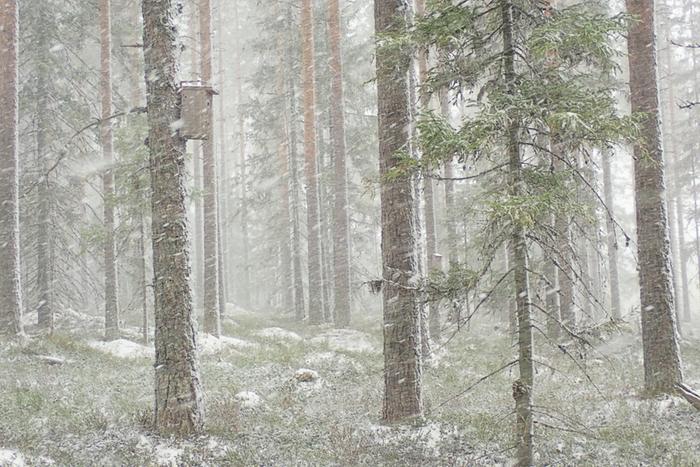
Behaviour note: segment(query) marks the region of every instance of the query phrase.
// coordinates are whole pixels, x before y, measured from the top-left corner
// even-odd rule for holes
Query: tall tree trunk
[[[101,112],[100,135],[103,156],[106,167],[102,177],[103,183],[104,222],[105,236],[103,248],[104,254],[105,313],[105,337],[109,340],[117,339],[119,335],[119,316],[117,296],[117,282],[116,259],[114,196],[114,178],[113,169],[114,159],[113,148],[112,121],[110,117],[112,113],[111,43],[111,13],[110,0],[100,0],[99,6],[100,14],[100,57],[101,69],[100,78]]]
[[[39,181],[37,188],[37,201],[38,205],[36,222],[37,226],[36,242],[37,268],[37,300],[38,324],[39,328],[52,332],[54,327],[53,285],[51,275],[51,249],[54,239],[50,234],[52,213],[51,198],[51,178],[47,171],[47,162],[49,158],[49,94],[49,79],[47,67],[41,66],[38,70],[36,91],[37,95],[35,111],[36,130],[36,146],[37,164],[40,170]],[[46,56],[49,52],[49,47],[44,36],[40,34],[36,44],[39,54],[39,63],[47,63]],[[40,24],[47,24],[48,11],[44,8],[40,12]]]
[[[459,256],[457,250],[458,238],[456,230],[455,217],[454,186],[454,169],[453,160],[449,159],[444,164],[445,192],[445,208],[446,230],[448,257],[448,261],[450,266],[457,264],[459,260]],[[442,90],[439,95],[440,107],[442,115],[449,123],[451,119],[451,112],[448,91]]]
[[[281,206],[281,233],[280,237],[281,263],[282,308],[285,313],[294,309],[294,294],[292,252],[290,246],[290,240],[293,236],[290,212],[290,176],[287,120],[285,115],[284,117],[277,148],[279,169],[279,183]],[[284,68],[281,64],[278,69],[278,75],[277,92],[283,106],[283,115],[286,108],[285,102],[284,75]],[[284,56],[280,52],[280,57]]]
[[[683,380],[674,309],[674,300],[671,277],[671,265],[669,231],[665,200],[664,165],[660,134],[658,90],[656,71],[656,53],[654,31],[654,0],[626,0],[628,13],[640,19],[631,23],[628,35],[628,50],[632,112],[644,115],[641,142],[634,147],[635,193],[637,225],[642,332],[646,391],[651,394],[673,392],[675,384]]]
[[[383,282],[384,334],[384,368],[385,390],[383,408],[383,419],[391,422],[422,415],[420,320],[416,285],[412,282],[417,272],[413,181],[411,176],[388,179],[387,175],[399,164],[395,156],[398,151],[408,151],[410,134],[409,79],[408,75],[411,57],[401,52],[388,50],[379,42],[376,55],[378,102],[379,151],[380,167]],[[406,32],[410,12],[405,2],[398,0],[375,0],[375,26],[377,35]]]
[[[139,256],[137,260],[137,269],[138,285],[142,315],[142,335],[144,343],[148,345],[150,338],[150,321],[148,303],[148,292],[146,250],[146,220],[143,209],[139,208],[138,213],[138,243],[137,247]],[[143,71],[142,67],[143,59],[141,48],[133,46],[130,56],[130,92],[130,104],[132,108],[141,107],[142,95],[140,81]],[[133,44],[138,44],[141,27],[141,0],[137,0],[137,7],[132,10],[131,19],[134,33]],[[140,191],[144,188],[140,185],[138,175],[135,178],[134,190],[140,197]]]
[[[208,107],[210,125],[207,131],[207,137],[202,143],[203,209],[204,225],[203,223],[204,273],[203,279],[205,286],[203,299],[204,311],[203,331],[216,336],[220,335],[219,273],[219,266],[217,188],[216,162],[214,152],[213,109]],[[205,85],[212,85],[212,76],[211,11],[210,0],[199,0],[199,27],[202,79]]]
[[[313,9],[312,0],[302,0],[301,13],[302,70],[304,141],[307,213],[308,263],[309,315],[309,324],[320,324],[322,320],[322,284],[321,269],[320,228],[316,151],[315,101],[314,66]]]
[[[196,344],[190,278],[185,186],[183,176],[185,172],[185,140],[171,130],[174,123],[180,120],[181,103],[176,82],[177,65],[176,50],[177,45],[175,23],[179,12],[178,3],[170,0],[143,0],[145,76],[147,91],[151,185],[152,230],[155,304],[155,427],[162,434],[188,435],[202,431],[204,423],[204,411]]]
[[[248,215],[247,176],[245,117],[243,104],[244,100],[242,66],[242,34],[238,7],[239,1],[235,0],[234,5],[235,29],[237,33],[236,69],[236,93],[238,128],[238,142],[240,197],[240,204],[241,250],[242,255],[241,262],[242,279],[239,287],[240,293],[240,299],[244,308],[251,308],[250,249]]]
[[[545,307],[547,314],[546,318],[547,328],[547,336],[553,342],[559,341],[561,334],[561,319],[559,289],[559,272],[557,268],[556,252],[545,252],[544,276],[545,280]],[[556,225],[556,216],[552,216],[549,224],[553,231]]]
[[[292,227],[292,248],[295,316],[298,321],[302,321],[306,315],[303,281],[301,249],[301,234],[299,210],[300,201],[299,196],[299,176],[296,123],[297,119],[296,95],[293,74],[293,66],[291,62],[292,52],[287,55],[291,58],[287,64],[289,103],[288,135],[289,139],[290,179]]]
[[[513,385],[513,396],[515,400],[516,412],[517,466],[529,466],[533,464],[533,429],[532,398],[534,378],[533,353],[533,341],[530,306],[526,235],[523,226],[516,222],[511,233],[511,244],[513,260],[514,291],[518,324],[519,378]],[[513,94],[515,82],[515,52],[513,40],[513,5],[510,0],[501,0],[501,10],[503,22],[503,76],[508,94]],[[513,121],[508,129],[508,144],[511,196],[518,198],[524,195],[523,185],[522,162],[518,140],[519,122]]]
[[[610,311],[613,318],[618,320],[621,319],[620,288],[618,265],[618,246],[616,238],[615,225],[615,213],[611,172],[610,153],[604,152],[601,158],[602,162],[603,176],[604,199],[606,206],[606,240],[608,263],[609,284],[610,294]]]
[[[0,69],[0,140],[0,244],[2,248],[0,255],[0,270],[3,274],[0,278],[0,335],[22,334],[22,301],[19,234],[18,165],[18,13],[17,0],[0,0],[0,61],[3,65]]]
[[[202,170],[201,145],[199,141],[191,141],[192,154],[194,190],[195,196],[193,196],[194,209],[193,256],[195,311],[203,310],[204,278],[203,239],[203,225]],[[198,1],[190,1],[191,10],[189,18],[189,33],[191,37],[190,62],[191,79],[196,80],[201,76],[199,37]]]
[[[664,127],[667,134],[668,148],[666,152],[672,176],[670,182],[670,188],[668,198],[674,202],[669,202],[669,221],[672,227],[671,232],[675,234],[675,240],[672,236],[672,247],[676,245],[676,252],[674,252],[674,263],[677,267],[674,271],[674,289],[679,302],[676,313],[678,318],[682,315],[684,321],[688,321],[690,317],[690,308],[689,287],[687,267],[687,249],[685,243],[685,229],[682,193],[682,180],[680,175],[679,160],[680,160],[675,130],[677,125],[675,109],[676,105],[675,99],[674,78],[671,48],[670,27],[670,20],[666,20],[664,26],[666,41],[663,56],[666,68],[668,111],[668,124]],[[680,297],[677,293],[680,288]]]
[[[339,0],[329,0],[328,5],[328,24],[330,52],[331,90],[331,135],[333,151],[334,169],[334,223],[333,227],[334,277],[334,297],[336,326],[345,327],[350,324],[351,314],[350,277],[350,243],[348,213],[348,190],[347,183],[346,148],[343,77],[341,44],[342,28]]]
[[[440,269],[437,259],[437,243],[436,236],[433,179],[429,176],[424,177],[424,206],[426,249],[428,273]],[[439,307],[438,302],[429,302],[428,322],[429,334],[432,339],[439,340],[441,336],[441,331]],[[418,60],[418,80],[420,84],[425,83],[428,76],[428,64],[429,54],[427,49],[419,51]],[[426,91],[422,90],[420,94],[420,110],[425,111],[429,110],[430,102],[430,95]],[[420,17],[425,15],[425,0],[416,0],[416,16]]]
[[[219,313],[220,319],[224,317],[229,296],[228,286],[229,266],[226,261],[228,254],[228,221],[227,215],[229,208],[227,165],[226,126],[226,120],[224,104],[224,98],[225,76],[223,56],[223,33],[222,10],[225,2],[219,0],[217,7],[217,39],[219,96],[218,100],[219,146],[218,150],[219,156],[219,172],[217,178],[217,200],[218,249],[219,291]]]

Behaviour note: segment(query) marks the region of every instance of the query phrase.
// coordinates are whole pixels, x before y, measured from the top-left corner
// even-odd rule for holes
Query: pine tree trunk
[[[561,319],[559,289],[559,273],[556,262],[556,253],[552,252],[547,252],[545,256],[544,275],[546,287],[545,292],[545,307],[547,314],[546,318],[547,328],[547,336],[553,342],[557,342],[561,336]],[[556,217],[552,216],[549,224],[553,231],[556,224]]]
[[[0,64],[0,116],[0,243],[3,247],[0,256],[0,321],[0,335],[14,335],[22,333],[22,296],[20,262],[18,181],[18,11],[17,0],[0,0]]]
[[[682,312],[683,320],[687,322],[690,318],[690,308],[689,287],[687,265],[688,252],[685,243],[685,228],[682,192],[682,182],[679,165],[679,155],[675,129],[677,125],[675,109],[676,105],[673,67],[670,44],[664,48],[664,59],[666,67],[668,102],[668,124],[665,129],[668,135],[669,149],[667,153],[669,165],[672,170],[670,184],[669,198],[674,200],[673,206],[669,202],[669,221],[677,238],[672,240],[672,245],[677,245],[677,250],[674,255],[674,264],[679,266],[673,271],[677,275],[680,271],[680,277],[674,276],[676,285],[674,289],[679,302],[676,315],[680,318]],[[670,29],[670,23],[666,22],[664,30],[668,33]],[[670,43],[672,38],[668,37],[667,43]],[[677,294],[679,288],[681,296]]]
[[[425,229],[425,238],[428,272],[438,270],[440,266],[437,261],[437,243],[436,236],[433,181],[431,177],[427,176],[423,179],[423,186]],[[431,301],[429,304],[428,321],[429,336],[434,340],[439,340],[441,336],[440,314],[438,302]],[[418,79],[419,83],[425,83],[428,76],[428,60],[429,56],[427,48],[419,52],[418,59]],[[420,111],[428,111],[430,103],[430,95],[426,92],[421,92],[420,99]],[[416,16],[420,17],[425,14],[425,0],[418,0],[415,2],[416,8]]]
[[[219,297],[219,315],[222,320],[226,312],[226,306],[230,294],[228,288],[229,265],[226,261],[228,254],[228,219],[227,215],[229,208],[229,189],[226,138],[226,117],[224,107],[225,68],[223,58],[223,32],[222,11],[224,3],[220,0],[217,5],[217,39],[219,96],[218,100],[219,146],[218,150],[219,158],[219,172],[217,176],[217,207],[218,243]]]
[[[454,168],[452,160],[447,160],[444,164],[445,192],[445,209],[447,245],[448,255],[448,259],[450,266],[457,264],[459,260],[459,256],[457,250],[457,236],[455,220],[454,183]],[[441,91],[439,97],[442,116],[449,122],[451,120],[450,115],[450,105],[448,91]]]
[[[604,199],[606,206],[606,240],[608,263],[609,284],[610,294],[610,313],[613,318],[617,320],[621,319],[620,291],[620,287],[618,267],[618,246],[615,229],[615,213],[610,159],[611,154],[604,152],[602,156]]]
[[[202,161],[203,229],[203,249],[204,271],[203,280],[205,285],[203,299],[204,312],[203,331],[218,337],[220,332],[219,275],[219,266],[217,188],[216,161],[214,155],[214,134],[213,123],[209,126],[207,137],[202,143]],[[199,28],[202,80],[205,85],[212,85],[212,79],[211,8],[209,0],[199,0]],[[209,122],[213,122],[213,110],[210,106],[209,111]]]
[[[517,466],[533,466],[533,443],[534,429],[532,409],[532,398],[534,378],[533,353],[533,341],[530,306],[526,235],[523,227],[517,222],[513,224],[511,235],[511,244],[513,260],[514,288],[518,325],[518,347],[519,379],[514,382],[513,391],[516,407]],[[507,91],[512,94],[515,81],[515,52],[513,40],[513,5],[510,0],[501,0],[501,10],[503,21],[503,76]],[[518,140],[519,126],[518,122],[513,122],[508,129],[508,146],[511,196],[518,198],[524,196],[523,185],[522,162]]]
[[[295,316],[298,321],[302,321],[306,315],[303,281],[301,250],[301,234],[299,210],[300,201],[299,196],[299,176],[296,123],[297,119],[296,95],[294,81],[292,72],[293,68],[292,63],[287,63],[289,102],[289,132],[290,185],[291,193],[292,238],[293,280],[294,286]],[[291,50],[288,57],[292,57]]]
[[[51,196],[51,178],[47,171],[47,164],[49,145],[49,95],[48,82],[49,78],[45,67],[40,67],[38,71],[36,91],[37,95],[35,112],[36,130],[36,146],[37,164],[41,172],[37,189],[37,216],[36,220],[37,230],[36,238],[37,272],[37,298],[38,324],[39,328],[53,332],[54,324],[53,284],[51,278],[51,248],[54,240],[50,233],[52,213]],[[43,56],[49,52],[45,37],[39,37],[37,46],[40,56],[40,62],[45,62]],[[48,14],[43,8],[40,13],[42,16]],[[43,17],[41,23],[46,24]]]
[[[241,258],[241,285],[236,289],[240,291],[239,298],[244,308],[250,309],[252,304],[251,299],[251,276],[250,253],[250,244],[248,214],[246,143],[244,107],[243,79],[242,70],[242,58],[243,44],[241,39],[242,35],[238,5],[240,1],[236,0],[234,4],[234,13],[235,29],[237,33],[236,70],[236,91],[238,130],[238,143],[240,198]]]
[[[110,0],[100,0],[99,6],[100,22],[100,61],[101,65],[100,82],[101,106],[100,138],[103,156],[106,166],[103,176],[104,227],[105,231],[104,248],[105,320],[105,337],[109,340],[117,339],[119,335],[119,316],[117,296],[117,282],[116,259],[114,197],[114,176],[112,168],[114,163],[112,125],[110,117],[112,110],[111,46],[111,13]]]
[[[309,314],[309,324],[320,324],[322,320],[322,286],[319,207],[316,143],[314,65],[313,8],[311,0],[302,0],[301,13],[302,69],[304,140],[307,214],[308,262]]]
[[[640,19],[631,23],[628,35],[628,49],[632,112],[645,114],[641,135],[643,139],[634,147],[635,193],[637,220],[638,254],[640,269],[640,291],[642,322],[642,334],[646,390],[650,394],[673,392],[675,384],[683,380],[674,309],[674,299],[672,286],[669,229],[665,202],[664,165],[660,134],[658,90],[656,71],[656,55],[654,31],[654,0],[626,0],[628,13]]]
[[[334,169],[334,195],[333,256],[335,318],[337,327],[347,327],[350,323],[351,316],[350,275],[350,244],[348,214],[347,159],[345,128],[343,76],[341,47],[342,27],[339,0],[329,0],[328,5],[328,24],[330,51],[331,91],[331,135],[333,151]]]
[[[203,225],[202,170],[201,145],[199,140],[191,141],[194,187],[194,194],[193,198],[194,208],[193,246],[194,296],[195,310],[199,311],[203,309],[204,280],[203,238]],[[199,35],[198,1],[190,1],[191,10],[189,18],[189,34],[191,36],[190,57],[191,80],[197,80],[201,74],[200,60]]]
[[[278,44],[278,54],[280,61],[277,68],[276,83],[276,94],[281,104],[280,113],[282,120],[277,147],[279,178],[279,193],[281,205],[280,212],[280,272],[282,291],[282,311],[286,313],[294,309],[293,265],[292,261],[291,240],[293,238],[290,199],[290,174],[288,122],[285,90],[285,64],[284,60],[285,44],[281,35]]]
[[[184,182],[185,164],[185,140],[171,130],[174,123],[179,121],[181,104],[176,81],[177,61],[175,22],[179,12],[178,3],[167,0],[143,0],[145,75],[147,90],[151,185],[152,229],[155,307],[155,429],[162,434],[188,435],[202,431],[204,423],[204,409],[199,372],[192,304],[192,293],[189,280],[190,268]]]
[[[379,43],[376,55],[378,101],[379,150],[380,166],[383,282],[385,389],[383,408],[383,420],[391,422],[422,415],[420,319],[416,286],[414,282],[417,271],[413,181],[411,175],[388,179],[387,175],[398,163],[395,154],[399,151],[408,151],[410,134],[409,81],[408,74],[411,57],[404,53],[388,50]],[[410,12],[402,0],[375,0],[375,26],[377,34],[400,33],[406,30]]]

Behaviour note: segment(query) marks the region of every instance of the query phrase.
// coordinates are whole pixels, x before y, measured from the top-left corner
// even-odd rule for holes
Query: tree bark
[[[378,42],[376,57],[378,101],[379,152],[380,166],[383,282],[385,390],[383,408],[383,419],[389,423],[422,415],[420,319],[415,278],[417,271],[413,181],[410,175],[394,178],[386,177],[398,165],[397,152],[408,152],[410,134],[409,79],[408,74],[411,58],[407,53],[387,50]],[[411,12],[403,0],[375,0],[375,26],[377,34],[400,33],[406,30]]]
[[[304,138],[307,216],[308,260],[309,324],[320,324],[322,320],[322,279],[321,268],[320,229],[316,150],[315,99],[314,66],[313,9],[311,0],[302,0],[301,13],[302,71]]]
[[[209,125],[207,137],[202,143],[202,152],[203,228],[203,246],[204,272],[203,279],[205,286],[203,293],[204,318],[203,331],[216,336],[220,335],[219,273],[219,267],[217,187],[216,163],[214,153],[213,109],[209,106]],[[211,8],[209,0],[199,0],[199,30],[202,80],[205,85],[212,85],[212,79]]]
[[[342,35],[342,27],[339,0],[329,0],[328,5],[328,23],[330,54],[331,88],[331,134],[334,162],[334,227],[333,231],[334,275],[334,297],[336,326],[345,327],[350,324],[351,314],[350,277],[350,244],[348,214],[348,196],[346,156],[347,158],[345,128],[343,76],[341,39]]]
[[[0,278],[0,335],[16,335],[22,333],[22,299],[20,257],[18,181],[18,7],[17,0],[0,0],[0,61],[3,65],[0,69],[0,141],[0,244],[2,248],[0,255],[0,270],[3,274]]]
[[[606,237],[608,264],[611,316],[617,320],[621,319],[620,292],[620,288],[618,266],[618,245],[615,230],[615,212],[610,160],[611,154],[608,152],[604,152],[601,158],[602,162],[603,174],[604,199],[606,206]]]
[[[642,333],[646,390],[649,394],[672,393],[676,383],[683,382],[672,287],[669,230],[665,200],[664,165],[660,131],[658,90],[656,70],[656,53],[654,31],[654,0],[626,0],[628,13],[639,19],[630,24],[628,35],[628,50],[632,112],[644,116],[641,141],[634,146],[635,197],[636,205]]]
[[[109,341],[119,338],[119,314],[117,296],[117,285],[114,202],[114,180],[113,167],[114,163],[112,121],[110,117],[113,113],[112,106],[111,42],[111,9],[110,0],[100,0],[99,6],[100,22],[100,59],[101,67],[100,78],[101,112],[100,135],[103,157],[106,167],[102,177],[103,184],[104,222],[105,237],[103,246],[104,251],[105,317],[105,336]]]
[[[290,59],[287,64],[289,103],[289,116],[288,123],[290,171],[290,177],[292,228],[292,250],[295,314],[297,321],[302,321],[306,315],[303,281],[301,250],[301,234],[299,210],[300,201],[299,196],[299,176],[296,123],[297,119],[296,95],[293,74],[293,66],[291,62],[292,53],[291,49],[288,55]]]
[[[438,270],[440,266],[437,260],[437,246],[435,221],[434,194],[433,180],[429,175],[423,178],[424,198],[424,206],[426,249],[428,273]],[[441,336],[440,314],[438,302],[431,301],[429,304],[428,321],[429,336],[434,340],[439,340]],[[429,54],[427,49],[419,51],[418,60],[418,80],[420,84],[425,83],[428,76],[428,64]],[[429,110],[430,100],[430,95],[425,91],[421,91],[420,96],[420,107],[421,111],[425,111]],[[416,16],[420,17],[425,15],[425,0],[416,0]]]
[[[203,215],[202,182],[202,169],[201,146],[200,141],[191,141],[194,187],[194,195],[192,200],[194,204],[193,247],[194,295],[195,310],[199,311],[204,309],[203,303],[204,285],[203,226],[204,222]],[[189,33],[191,37],[190,58],[190,71],[192,81],[201,77],[199,37],[198,1],[190,1],[191,10],[189,18]]]
[[[179,13],[178,3],[170,0],[142,0],[144,27],[145,78],[147,89],[151,185],[152,229],[155,306],[155,427],[161,434],[188,435],[202,431],[204,423],[204,408],[197,353],[190,281],[190,267],[184,181],[185,165],[185,140],[170,129],[180,118],[181,102],[176,81],[177,65],[176,49],[177,45],[175,22]]]
[[[533,466],[533,445],[534,429],[532,409],[532,398],[534,378],[533,353],[533,337],[532,333],[526,237],[523,226],[516,222],[512,225],[511,244],[513,260],[514,288],[518,326],[518,349],[519,379],[513,383],[513,396],[515,400],[516,410],[517,466]],[[508,94],[513,94],[515,82],[515,53],[513,37],[513,5],[510,0],[500,0],[503,28],[503,76]],[[518,141],[519,125],[518,121],[513,121],[508,129],[508,145],[510,180],[510,193],[515,199],[524,196],[524,185],[520,147]]]

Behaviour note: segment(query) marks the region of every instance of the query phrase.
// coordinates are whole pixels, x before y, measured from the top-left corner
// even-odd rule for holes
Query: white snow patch
[[[119,358],[131,359],[142,358],[153,358],[155,354],[154,349],[125,339],[120,339],[109,342],[90,341],[86,344],[92,348],[110,354]]]
[[[337,351],[362,352],[374,352],[378,351],[370,335],[359,331],[347,329],[336,329],[328,331],[313,338],[311,342],[315,344],[327,344],[330,349]]]
[[[17,451],[12,450],[0,449],[0,466],[7,467],[23,467],[26,465],[23,455]]]
[[[242,408],[254,408],[259,407],[263,404],[263,400],[259,395],[254,392],[250,391],[243,391],[238,393],[234,396],[234,400],[238,402]]]
[[[293,342],[300,342],[304,339],[300,335],[294,332],[290,331],[277,327],[271,327],[262,329],[254,333],[254,335],[265,338],[276,340],[288,341]]]
[[[230,348],[238,350],[239,349],[250,349],[259,347],[259,344],[228,336],[222,336],[218,337],[203,333],[198,336],[198,349],[201,354],[215,354]]]
[[[155,452],[157,466],[178,467],[178,458],[183,454],[183,449],[164,446],[161,445],[156,447]]]

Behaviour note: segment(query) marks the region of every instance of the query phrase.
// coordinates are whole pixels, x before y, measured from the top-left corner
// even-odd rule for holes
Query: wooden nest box
[[[185,139],[194,140],[207,140],[212,125],[213,113],[212,109],[213,101],[213,96],[218,94],[212,87],[201,82],[197,81],[185,81],[180,84],[180,93],[182,101],[180,136]]]

